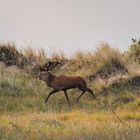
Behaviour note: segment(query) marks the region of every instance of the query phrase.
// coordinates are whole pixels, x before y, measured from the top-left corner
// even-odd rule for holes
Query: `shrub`
[[[90,76],[90,79],[93,79],[99,76],[102,78],[109,78],[110,76],[118,74],[123,73],[123,74],[127,72],[127,69],[125,65],[125,60],[124,60],[122,55],[121,54],[118,49],[111,48],[109,45],[110,44],[101,43],[100,49],[99,47],[95,53],[94,59],[93,61],[94,65],[96,68],[96,72]]]
[[[18,51],[16,49],[14,44],[6,43],[8,44],[0,44],[0,61],[4,62],[7,66],[14,65],[16,65],[18,60],[19,55],[20,55]]]
[[[133,61],[139,64],[140,64],[140,38],[138,41],[134,39],[132,39],[133,42],[131,46],[130,44],[130,47],[128,51],[127,50],[126,55],[127,61],[130,61],[130,58],[132,62]]]

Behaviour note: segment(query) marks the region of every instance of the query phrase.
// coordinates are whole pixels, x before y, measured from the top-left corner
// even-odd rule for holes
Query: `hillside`
[[[140,116],[140,100],[139,96],[140,92],[140,66],[139,59],[140,54],[139,50],[140,46],[139,40],[132,43],[132,44],[127,52],[123,53],[116,49],[105,43],[101,43],[95,52],[81,52],[83,51],[76,52],[74,56],[67,58],[63,52],[56,52],[50,57],[47,56],[41,48],[38,52],[30,48],[23,50],[17,50],[15,44],[6,43],[0,44],[0,120],[0,139],[16,140],[18,139],[25,140],[29,140],[33,139],[37,140],[60,139],[74,140],[78,139],[82,140],[86,139],[103,140],[101,139],[114,140],[118,140],[122,139],[133,140],[131,139],[140,140],[140,128],[139,124]],[[58,75],[63,74],[71,76],[79,75],[85,78],[89,87],[93,90],[97,98],[95,101],[88,92],[81,98],[80,103],[76,104],[76,99],[80,93],[79,89],[69,90],[68,92],[71,104],[70,107],[67,103],[63,93],[57,93],[50,98],[47,104],[44,104],[45,98],[52,89],[48,88],[44,82],[36,79],[36,77],[39,72],[39,67],[49,60],[57,60],[62,63],[52,71],[53,74]]]

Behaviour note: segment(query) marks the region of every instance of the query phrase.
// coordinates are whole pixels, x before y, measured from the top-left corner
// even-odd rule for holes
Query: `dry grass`
[[[50,58],[48,58],[43,49],[36,51],[30,47],[20,52],[28,61],[27,65],[25,65],[24,70],[17,67],[18,66],[6,67],[2,62],[0,65],[0,139],[5,140],[32,140],[30,139],[39,140],[78,140],[118,140],[122,139],[129,140],[133,139],[138,140],[140,139],[140,127],[139,123],[140,119],[140,111],[139,107],[140,103],[138,87],[139,85],[139,80],[136,86],[132,84],[135,75],[139,75],[139,65],[127,64],[124,56],[116,49],[112,48],[107,44],[101,43],[95,52],[83,52],[79,50],[72,58],[67,58],[63,52],[54,52]],[[73,90],[69,91],[69,95],[72,106],[68,106],[63,94],[59,93],[51,97],[47,105],[43,103],[50,90],[46,87],[45,83],[37,80],[36,81],[32,74],[35,68],[36,71],[35,76],[38,72],[37,68],[32,66],[40,66],[38,65],[45,63],[49,59],[56,59],[62,62],[62,66],[52,72],[59,74],[74,75],[79,75],[86,78],[99,72],[104,72],[110,75],[118,72],[120,68],[116,67],[116,63],[124,68],[127,68],[129,72],[128,77],[132,77],[128,82],[120,78],[116,80],[116,79],[108,85],[106,80],[101,77],[100,75],[92,82],[87,81],[88,86],[92,89],[96,91],[97,100],[93,100],[89,94],[85,94],[81,99],[80,103],[76,105],[76,99],[79,94],[79,90]],[[114,109],[121,120],[131,126],[134,131],[133,131],[125,125],[120,122],[114,114],[109,110]],[[107,87],[109,92],[106,97],[99,92],[104,91]],[[29,69],[30,73],[26,74]]]
[[[34,49],[30,47],[26,48],[25,49],[21,51],[24,56],[30,61],[31,65],[34,65],[41,64],[45,63],[47,58],[47,54],[46,54],[44,49],[42,48],[37,51]],[[33,63],[35,64],[32,64]]]
[[[129,139],[134,138],[137,140],[140,138],[139,131],[139,125],[137,124],[139,119],[140,113],[135,111],[135,115],[133,112],[119,112],[118,114],[122,120],[126,122],[128,124],[136,131],[135,133],[130,130],[124,125],[119,122],[110,112],[106,113],[101,112],[91,113],[89,114],[85,112],[75,111],[70,111],[72,112],[62,113],[54,113],[50,112],[46,113],[38,112],[26,113],[24,112],[19,114],[15,113],[11,115],[12,114],[6,113],[2,115],[1,114],[0,121],[1,126],[0,129],[0,135],[1,139],[22,139],[26,138],[27,140],[32,139],[38,140],[45,139],[66,139],[68,140],[73,139],[77,139],[77,138],[82,140],[87,139],[99,139],[97,140],[106,139],[110,140],[125,139]],[[2,133],[6,133],[3,136]],[[19,136],[20,134],[20,137],[16,137]]]

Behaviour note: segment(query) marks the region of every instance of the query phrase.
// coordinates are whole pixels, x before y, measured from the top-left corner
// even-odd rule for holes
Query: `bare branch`
[[[112,111],[114,110],[110,108],[112,113],[113,113],[116,118],[124,125],[126,126],[134,132],[136,131],[132,128],[132,127],[121,120],[119,116],[114,112],[116,111]]]

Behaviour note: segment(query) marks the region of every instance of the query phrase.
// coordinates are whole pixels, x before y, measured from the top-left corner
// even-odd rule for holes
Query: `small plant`
[[[127,61],[128,61],[132,60],[130,61],[135,62],[139,64],[140,64],[140,38],[139,40],[133,39],[132,40],[133,42],[129,49],[126,53],[125,56],[126,54]]]

